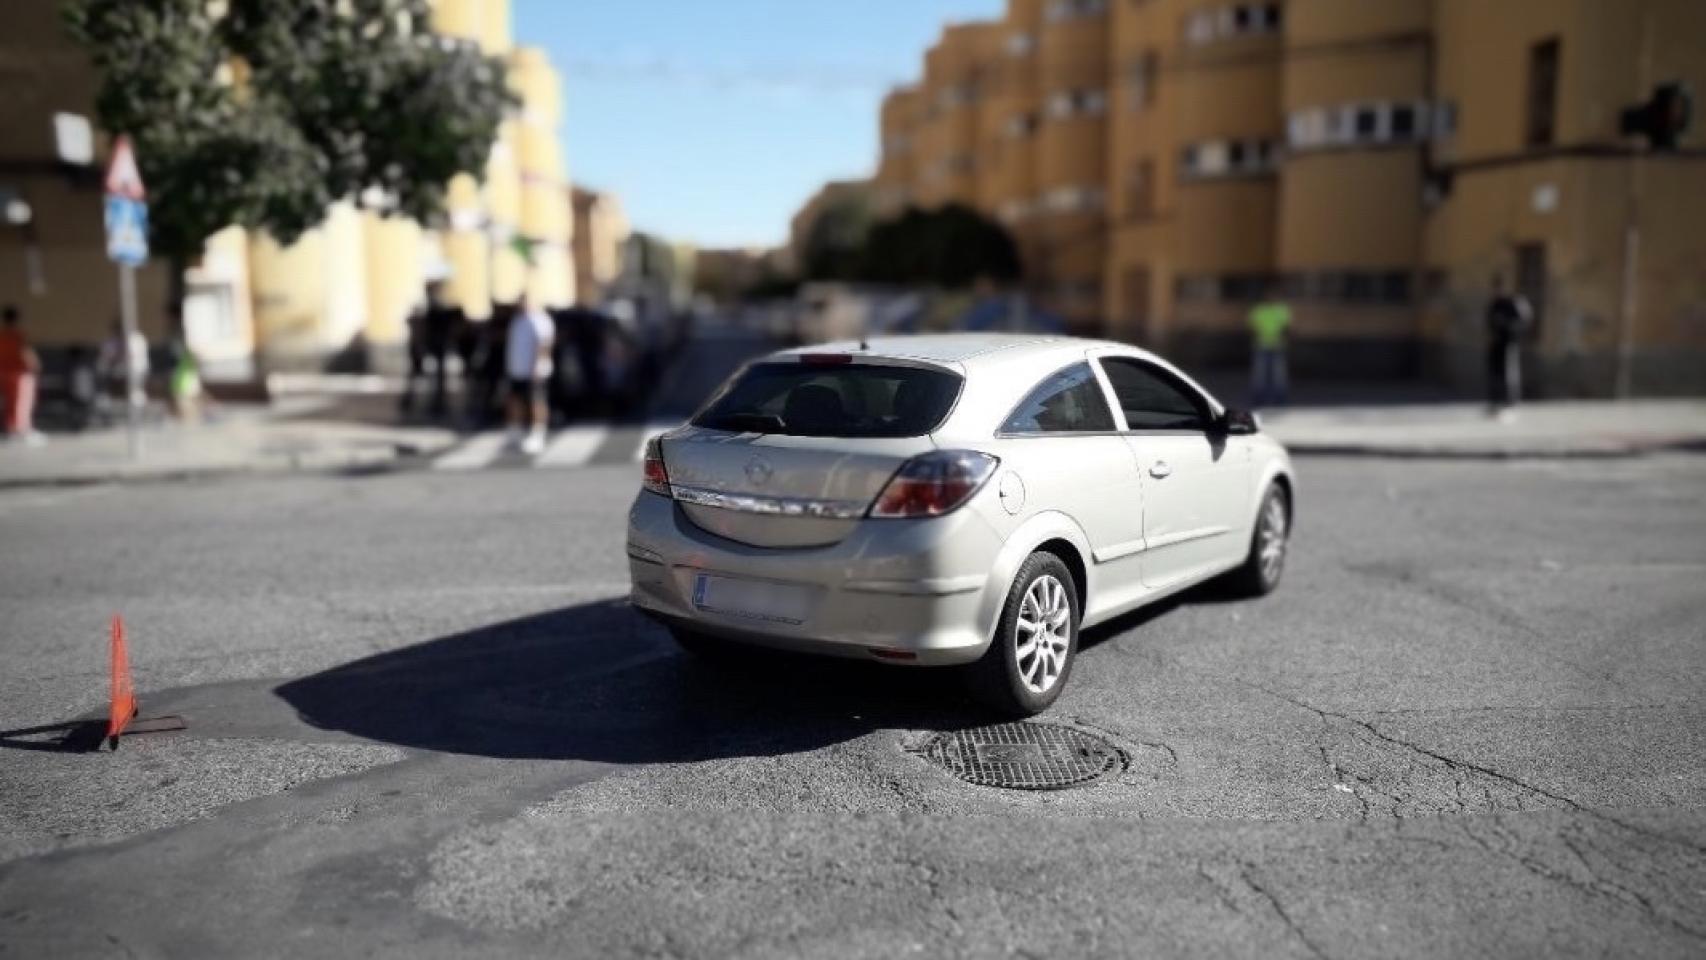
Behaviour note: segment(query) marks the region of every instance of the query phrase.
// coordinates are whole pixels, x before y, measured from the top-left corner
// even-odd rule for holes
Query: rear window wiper
[[[787,429],[782,417],[773,414],[753,413],[729,413],[707,418],[700,426],[712,429],[732,430],[738,432],[779,433]]]

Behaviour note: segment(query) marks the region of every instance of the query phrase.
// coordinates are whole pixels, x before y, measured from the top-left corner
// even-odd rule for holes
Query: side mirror
[[[1217,425],[1222,433],[1229,435],[1251,435],[1259,432],[1260,428],[1256,415],[1249,411],[1230,407],[1225,409],[1218,421]]]

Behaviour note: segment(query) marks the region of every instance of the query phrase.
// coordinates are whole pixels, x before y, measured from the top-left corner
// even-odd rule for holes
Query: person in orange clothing
[[[40,445],[45,438],[33,428],[33,411],[36,389],[36,378],[40,368],[39,357],[29,345],[21,329],[19,311],[8,304],[0,314],[0,401],[4,407],[4,433],[7,440],[20,440],[30,445]]]

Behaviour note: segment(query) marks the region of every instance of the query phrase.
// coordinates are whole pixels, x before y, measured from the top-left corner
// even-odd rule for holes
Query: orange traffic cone
[[[111,620],[111,684],[109,722],[106,735],[110,745],[116,749],[117,739],[138,712],[129,668],[123,619],[116,614]]]
[[[137,716],[138,708],[129,666],[125,627],[121,617],[115,614],[111,623],[111,687],[109,716],[106,739],[110,749],[117,750],[119,737],[128,731],[132,733],[159,732],[185,729],[186,725],[180,716],[167,716],[132,722]]]

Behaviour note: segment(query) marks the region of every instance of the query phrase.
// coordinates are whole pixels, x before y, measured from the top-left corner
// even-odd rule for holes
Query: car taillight
[[[670,498],[672,493],[667,472],[662,455],[660,439],[654,437],[647,441],[644,451],[643,474],[642,485],[645,490]]]
[[[949,513],[970,498],[993,473],[999,462],[998,458],[977,451],[936,451],[911,458],[900,467],[872,504],[868,514],[874,518],[930,517]]]

